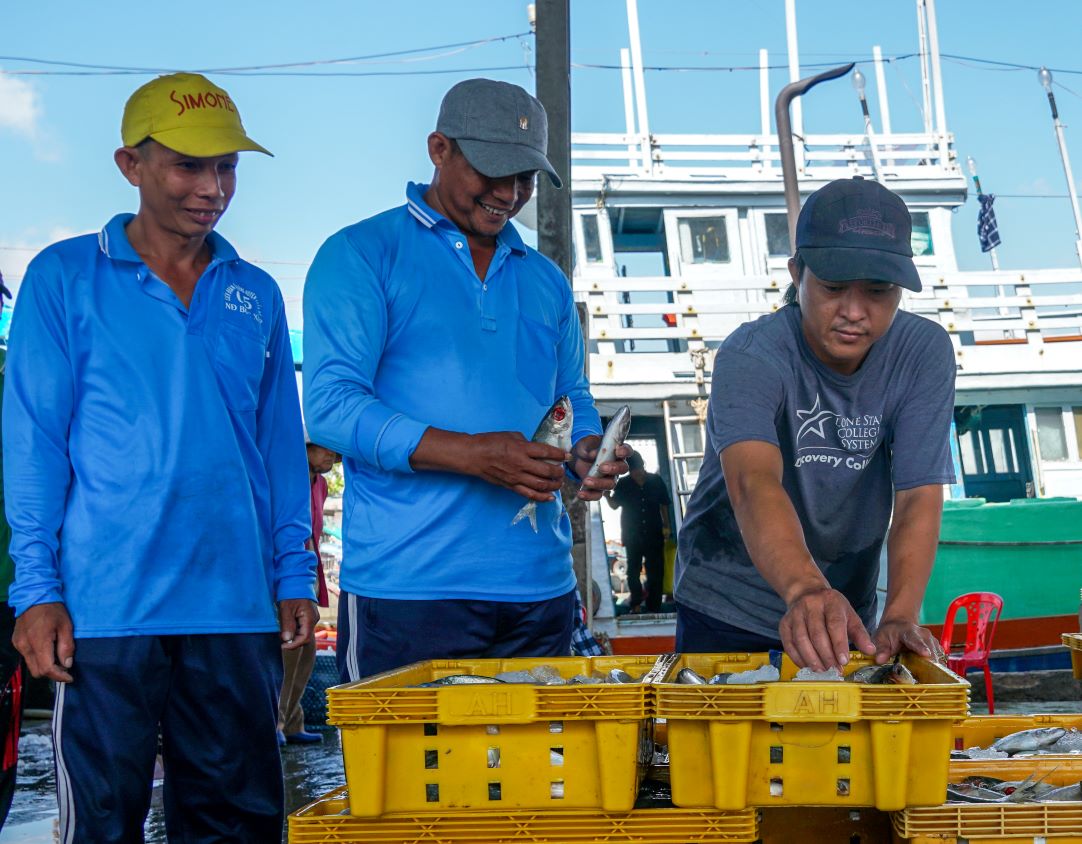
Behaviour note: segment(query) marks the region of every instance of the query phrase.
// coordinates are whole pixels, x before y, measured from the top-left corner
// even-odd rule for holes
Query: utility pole
[[[543,174],[537,180],[537,219],[538,249],[563,271],[570,285],[573,271],[571,192],[570,55],[569,0],[538,0],[530,6],[531,22],[536,34],[536,95],[545,108],[548,119],[548,157],[563,184],[562,190],[555,188]],[[578,486],[565,480],[563,497],[572,527],[572,560],[578,586],[585,606],[587,626],[592,629],[596,604],[589,556],[589,506],[577,496]],[[585,332],[585,311],[579,305],[579,318]]]
[[[563,183],[563,189],[554,188],[547,177],[538,178],[537,190],[537,226],[539,251],[555,262],[570,280],[572,271],[571,190],[570,153],[570,51],[569,0],[537,0],[535,7],[536,57],[536,95],[545,107],[548,119],[548,157]]]

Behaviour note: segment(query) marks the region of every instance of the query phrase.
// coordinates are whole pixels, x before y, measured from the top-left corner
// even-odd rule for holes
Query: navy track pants
[[[346,683],[421,660],[522,657],[569,657],[576,600],[573,590],[564,595],[536,602],[477,601],[454,599],[432,600],[403,600],[368,598],[343,591],[340,596],[337,641],[337,665],[342,683]]]
[[[282,660],[278,633],[77,638],[72,684],[58,684],[53,726],[61,844],[142,842],[144,822],[150,805],[154,764],[160,729],[165,776],[163,797],[168,841],[189,843],[242,842],[261,844],[281,841],[284,803],[281,762],[276,736],[278,696],[282,681]]]

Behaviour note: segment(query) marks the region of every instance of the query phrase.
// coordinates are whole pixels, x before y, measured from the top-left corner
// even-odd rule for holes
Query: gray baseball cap
[[[547,156],[547,116],[541,103],[519,86],[504,82],[480,78],[459,82],[447,92],[441,104],[436,130],[456,142],[470,165],[484,176],[500,178],[528,171],[544,170],[558,189],[562,184]]]

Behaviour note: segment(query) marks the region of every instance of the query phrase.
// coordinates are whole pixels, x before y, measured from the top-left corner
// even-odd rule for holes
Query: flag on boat
[[[995,194],[980,194],[978,198],[980,203],[977,225],[977,231],[982,252],[987,252],[1000,245],[1001,241],[998,232],[998,228],[993,207]]]

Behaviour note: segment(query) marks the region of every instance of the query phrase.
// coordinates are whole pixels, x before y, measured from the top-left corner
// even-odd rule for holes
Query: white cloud
[[[0,129],[7,129],[30,138],[36,137],[43,112],[38,93],[29,81],[0,72]]]

